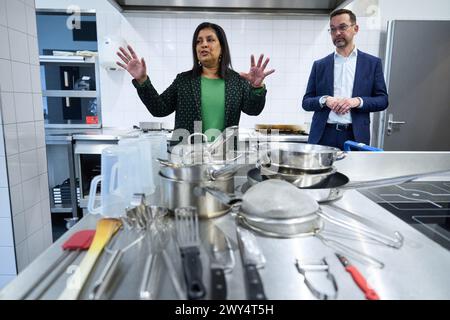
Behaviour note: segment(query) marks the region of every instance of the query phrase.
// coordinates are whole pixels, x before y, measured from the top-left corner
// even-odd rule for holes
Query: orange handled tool
[[[365,295],[366,299],[371,300],[378,300],[380,299],[378,295],[375,290],[371,288],[364,277],[355,266],[351,265],[348,259],[340,254],[336,253],[336,255],[344,267],[347,272],[351,275],[354,281],[363,292]]]

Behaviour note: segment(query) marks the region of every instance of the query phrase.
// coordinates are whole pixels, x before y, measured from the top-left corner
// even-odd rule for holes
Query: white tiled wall
[[[34,0],[0,0],[0,193],[0,288],[12,279],[46,248],[51,244],[51,228],[48,186],[40,181],[47,181],[47,174],[45,150],[45,138],[43,134],[43,127],[41,95]]]
[[[193,14],[185,15],[141,13],[128,13],[118,16],[113,14],[98,12],[97,18],[99,41],[106,35],[122,36],[147,62],[149,75],[155,87],[160,93],[171,84],[177,73],[188,70],[192,67],[191,39],[197,25],[204,21],[214,22],[222,26],[226,32],[230,47],[234,70],[247,72],[250,66],[250,55],[264,53],[272,59],[268,66],[277,70],[265,80],[268,90],[266,106],[261,115],[254,117],[242,114],[240,127],[252,127],[257,123],[290,123],[303,124],[310,121],[312,114],[302,110],[301,103],[313,61],[334,51],[328,31],[328,16],[260,16],[250,15],[242,17],[227,15],[206,14],[201,16]],[[103,125],[108,126],[131,126],[141,121],[161,121],[173,124],[174,116],[155,119],[148,112],[137,96],[128,73],[102,70],[101,79]],[[378,56],[379,42],[379,30],[373,30],[364,17],[359,20],[360,32],[356,39],[357,45],[361,50]],[[101,60],[109,55],[101,44],[99,50]]]

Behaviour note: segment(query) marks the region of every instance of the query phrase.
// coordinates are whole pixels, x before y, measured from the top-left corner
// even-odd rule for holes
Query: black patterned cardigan
[[[156,117],[164,117],[169,115],[175,111],[175,129],[187,129],[190,133],[194,133],[194,121],[201,121],[202,117],[201,112],[201,93],[200,76],[194,77],[191,70],[179,74],[170,86],[161,94],[156,91],[149,79],[142,85],[139,85],[136,80],[133,80],[133,84],[136,88],[140,98],[151,114]],[[240,116],[241,111],[249,115],[259,115],[263,110],[265,103],[266,90],[252,88],[248,82],[240,76],[236,71],[229,70],[225,78],[225,127],[236,126],[239,124]]]

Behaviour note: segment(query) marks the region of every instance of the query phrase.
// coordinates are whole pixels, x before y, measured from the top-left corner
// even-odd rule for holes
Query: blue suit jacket
[[[354,84],[353,89],[352,97],[361,97],[364,102],[362,108],[352,108],[351,111],[353,132],[356,141],[370,145],[370,120],[369,113],[383,110],[388,107],[388,96],[382,69],[381,59],[358,50]],[[317,144],[321,138],[324,131],[330,110],[327,106],[322,108],[319,102],[320,97],[325,95],[334,96],[334,53],[314,62],[302,104],[303,109],[307,111],[314,111],[314,113],[309,136],[308,143]]]

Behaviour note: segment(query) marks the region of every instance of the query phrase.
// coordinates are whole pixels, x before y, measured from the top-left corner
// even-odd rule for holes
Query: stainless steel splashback
[[[121,11],[207,11],[224,13],[229,12],[269,13],[304,14],[328,14],[335,9],[353,1],[351,0],[108,0]]]

